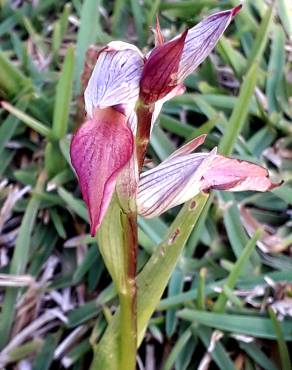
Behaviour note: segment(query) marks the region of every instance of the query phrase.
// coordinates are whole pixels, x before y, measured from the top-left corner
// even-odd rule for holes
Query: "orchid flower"
[[[171,41],[164,43],[158,28],[159,44],[146,57],[133,45],[123,42],[111,42],[101,50],[84,95],[87,115],[87,120],[74,135],[71,144],[71,160],[78,177],[82,194],[90,214],[91,234],[94,236],[103,219],[115,189],[121,188],[121,182],[130,177],[135,180],[131,191],[137,202],[138,211],[142,216],[149,217],[157,216],[168,209],[184,202],[200,192],[215,189],[236,191],[251,190],[265,191],[273,186],[265,169],[254,164],[229,158],[216,154],[216,149],[208,153],[195,154],[191,152],[205,140],[203,135],[184,146],[155,168],[141,174],[138,185],[138,174],[136,155],[140,153],[137,147],[135,153],[135,137],[137,130],[136,147],[142,142],[143,152],[141,157],[143,162],[151,128],[161,109],[164,102],[184,91],[183,80],[196,69],[211,52],[222,34],[242,6],[211,15],[194,27],[186,31]],[[146,116],[139,118],[139,105],[147,112]]]

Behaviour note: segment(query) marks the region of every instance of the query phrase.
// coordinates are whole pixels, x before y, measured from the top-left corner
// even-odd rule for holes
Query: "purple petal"
[[[90,215],[91,235],[94,236],[98,227],[101,223],[112,197],[118,175],[131,157],[133,152],[133,134],[126,124],[126,117],[120,113],[111,108],[95,111],[95,117],[82,125],[73,137],[71,144],[70,152],[72,164],[77,174],[82,194]]]
[[[171,158],[172,158],[183,155],[192,153],[194,150],[203,144],[205,140],[207,135],[205,134],[203,134],[193,139],[189,142],[178,149],[170,155],[167,160]]]
[[[182,81],[198,67],[211,52],[227,27],[241,8],[241,5],[240,5],[232,9],[213,14],[206,18],[194,27],[190,29],[187,35],[180,63],[178,75],[178,80]]]
[[[152,50],[145,64],[140,83],[140,98],[146,104],[151,104],[161,99],[171,92],[178,84],[177,79],[177,74],[185,41],[187,34],[186,30],[181,36],[164,44],[158,46]]]

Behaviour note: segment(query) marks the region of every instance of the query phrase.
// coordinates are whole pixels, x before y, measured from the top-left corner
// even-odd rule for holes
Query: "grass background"
[[[99,0],[71,1],[2,1],[0,19],[0,94],[2,105],[0,112],[0,292],[0,368],[44,370],[61,368],[88,369],[92,356],[92,346],[98,341],[117,306],[116,294],[93,239],[88,234],[87,214],[68,158],[70,135],[80,123],[80,93],[82,86],[80,80],[88,47],[92,44],[101,45],[114,39],[121,39],[134,43],[146,51],[153,46],[153,38],[149,30],[158,12],[164,36],[168,39],[215,11],[237,5],[237,1],[198,0],[172,1]],[[291,303],[292,297],[291,227],[292,179],[291,71],[292,49],[292,15],[289,1],[246,0],[244,7],[210,56],[186,82],[187,93],[167,103],[154,130],[148,155],[157,164],[185,141],[202,133],[209,133],[203,149],[208,151],[217,144],[222,152],[265,165],[275,179],[286,181],[282,186],[268,193],[233,193],[215,192],[192,234],[171,278],[166,291],[151,321],[139,354],[139,368],[148,370],[161,369],[291,369],[287,345],[292,339]],[[139,220],[139,267],[143,266],[165,234],[178,209],[174,209],[156,220]],[[249,239],[259,227],[266,231]]]

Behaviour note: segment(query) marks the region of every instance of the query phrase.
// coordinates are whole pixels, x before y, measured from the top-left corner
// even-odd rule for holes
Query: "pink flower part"
[[[194,27],[189,30],[185,41],[178,72],[178,80],[181,82],[199,66],[213,50],[221,36],[232,20],[235,15],[240,11],[242,5],[239,5],[234,8],[229,10],[216,13],[206,18]]]
[[[216,154],[216,148],[208,154],[196,154],[180,155],[167,159],[155,168],[145,172],[141,176],[139,184],[137,199],[138,212],[144,217],[149,218],[157,216],[169,209],[185,202],[200,192],[200,180],[211,164]]]
[[[156,26],[154,30],[152,27],[152,32],[154,33],[155,47],[161,45],[163,45],[165,41],[164,42],[164,37],[161,31],[159,19],[158,15],[156,15]]]
[[[141,215],[148,218],[157,216],[169,209],[175,206],[183,203],[195,196],[201,191],[206,191],[213,189],[235,191],[266,191],[280,185],[272,183],[268,176],[268,171],[264,168],[258,165],[248,162],[222,156],[216,154],[216,148],[209,153],[190,153],[205,141],[205,134],[188,143],[184,146],[175,152],[163,162],[156,167],[142,174],[140,179],[137,198],[138,210]]]
[[[100,225],[110,202],[115,187],[117,176],[132,156],[134,143],[133,135],[126,123],[127,118],[122,114],[112,108],[108,108],[103,110],[97,108],[94,112],[94,117],[82,125],[73,137],[71,144],[70,152],[72,164],[77,174],[83,198],[89,211],[91,229],[90,230],[91,235],[95,236],[97,229]]]
[[[84,94],[86,111],[92,119],[94,107],[102,109],[112,106],[120,106],[119,110],[123,109],[126,114],[134,108],[139,95],[139,84],[144,64],[144,60],[142,55],[138,48],[133,45],[123,42],[116,41],[108,44],[100,53],[93,71]]]
[[[273,184],[269,178],[268,172],[265,168],[250,162],[218,155],[214,160],[211,167],[207,171],[203,177],[201,184],[201,190],[213,189],[235,191],[259,191],[263,192],[272,189],[279,184]]]
[[[150,54],[145,64],[140,83],[140,98],[146,104],[151,104],[161,99],[171,92],[171,90],[178,85],[177,78],[177,74],[185,39],[187,35],[187,30],[180,37],[167,43],[157,46]]]
[[[168,160],[175,157],[191,153],[204,143],[207,135],[205,134],[203,134],[193,139],[171,154],[167,159]]]

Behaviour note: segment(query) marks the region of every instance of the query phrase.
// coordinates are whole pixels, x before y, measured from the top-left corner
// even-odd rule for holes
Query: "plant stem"
[[[143,165],[150,136],[152,117],[154,109],[154,105],[145,105],[140,100],[137,110],[137,120],[138,122],[136,140],[136,146],[137,158],[139,173],[141,172]]]
[[[135,370],[136,366],[137,338],[137,296],[136,277],[137,255],[137,214],[133,212],[131,213],[122,213],[121,220],[124,232],[124,245],[125,267],[125,280],[123,283],[123,287],[119,293],[120,305],[120,359],[119,370]]]

